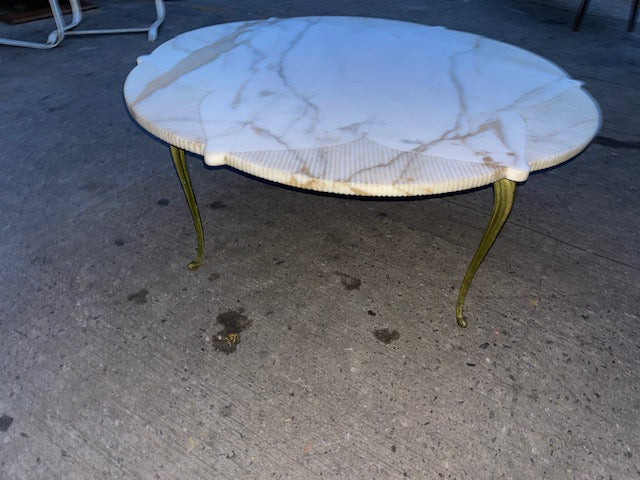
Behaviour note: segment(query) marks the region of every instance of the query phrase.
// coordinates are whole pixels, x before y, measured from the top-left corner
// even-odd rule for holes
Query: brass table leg
[[[587,8],[589,3],[589,0],[582,0],[573,22],[572,31],[577,32],[580,27]]]
[[[468,290],[478,268],[486,256],[497,237],[508,217],[511,211],[514,201],[516,190],[516,182],[507,179],[503,179],[494,183],[494,204],[491,219],[487,228],[482,238],[480,245],[475,253],[462,282],[457,301],[456,308],[457,325],[464,328],[468,325],[463,313],[464,301]]]
[[[469,288],[477,270],[495,241],[510,213],[513,205],[516,189],[516,183],[510,180],[503,179],[494,183],[494,205],[491,219],[478,248],[468,268],[463,280],[458,297],[456,307],[456,316],[458,325],[463,328],[467,326],[467,322],[463,314],[464,301]],[[204,233],[200,215],[188,170],[184,150],[171,145],[171,154],[189,206],[197,236],[197,259],[188,264],[189,270],[195,270],[201,265],[204,257]]]
[[[196,259],[188,264],[188,269],[193,270],[199,268],[202,263],[204,256],[204,233],[200,215],[187,166],[185,154],[184,150],[177,147],[171,146],[171,154],[189,206],[193,220],[197,236],[197,255]]]

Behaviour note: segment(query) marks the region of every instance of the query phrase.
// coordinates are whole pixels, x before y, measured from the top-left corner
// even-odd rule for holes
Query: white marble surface
[[[359,195],[421,195],[472,188],[504,178],[524,182],[532,170],[548,167],[569,159],[586,146],[600,128],[599,108],[578,83],[549,61],[516,47],[467,33],[398,21],[353,17],[306,17],[252,21],[218,25],[188,32],[161,45],[148,56],[141,57],[124,84],[125,100],[134,118],[148,131],[171,144],[202,155],[208,165],[229,165],[266,179],[305,188]]]

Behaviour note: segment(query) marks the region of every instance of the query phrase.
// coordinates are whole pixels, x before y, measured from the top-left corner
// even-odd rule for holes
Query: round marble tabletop
[[[575,156],[592,140],[600,125],[599,109],[591,97],[559,67],[535,54],[510,45],[468,33],[398,21],[355,17],[307,17],[250,21],[216,25],[185,33],[157,47],[150,55],[141,57],[124,84],[125,101],[133,117],[149,132],[176,147],[202,155],[208,165],[228,165],[262,178],[297,187],[346,194],[385,196],[414,196],[456,191],[485,185],[503,179],[525,181],[531,171],[554,166]]]

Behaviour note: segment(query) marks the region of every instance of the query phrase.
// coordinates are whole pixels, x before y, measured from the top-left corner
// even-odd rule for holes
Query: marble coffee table
[[[491,220],[463,280],[456,305],[457,323],[464,327],[463,303],[472,280],[512,209],[517,183],[527,180],[530,172],[559,164],[578,154],[597,133],[600,123],[599,109],[591,97],[559,67],[536,55],[516,47],[468,33],[398,21],[353,17],[307,17],[250,21],[217,25],[184,33],[156,48],[151,54],[140,58],[123,86],[126,103],[132,115],[145,130],[170,144],[172,156],[192,213],[198,240],[197,258],[188,267],[194,270],[204,261],[204,234],[185,159],[185,150],[203,156],[207,165],[227,165],[261,178],[296,187],[340,194],[388,197],[432,195],[494,184],[494,205]]]

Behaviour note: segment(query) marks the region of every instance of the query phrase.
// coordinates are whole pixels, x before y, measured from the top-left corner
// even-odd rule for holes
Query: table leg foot
[[[200,215],[187,166],[185,151],[177,147],[171,146],[171,153],[175,167],[179,177],[189,206],[197,236],[197,255],[196,259],[188,264],[188,269],[193,270],[199,268],[202,263],[204,256],[204,233]]]
[[[456,306],[456,314],[457,324],[463,328],[467,327],[467,321],[463,314],[464,301],[468,290],[478,268],[486,256],[506,221],[512,209],[515,197],[516,189],[516,182],[507,179],[503,179],[494,183],[494,204],[491,219],[478,248],[467,270],[461,285]]]

